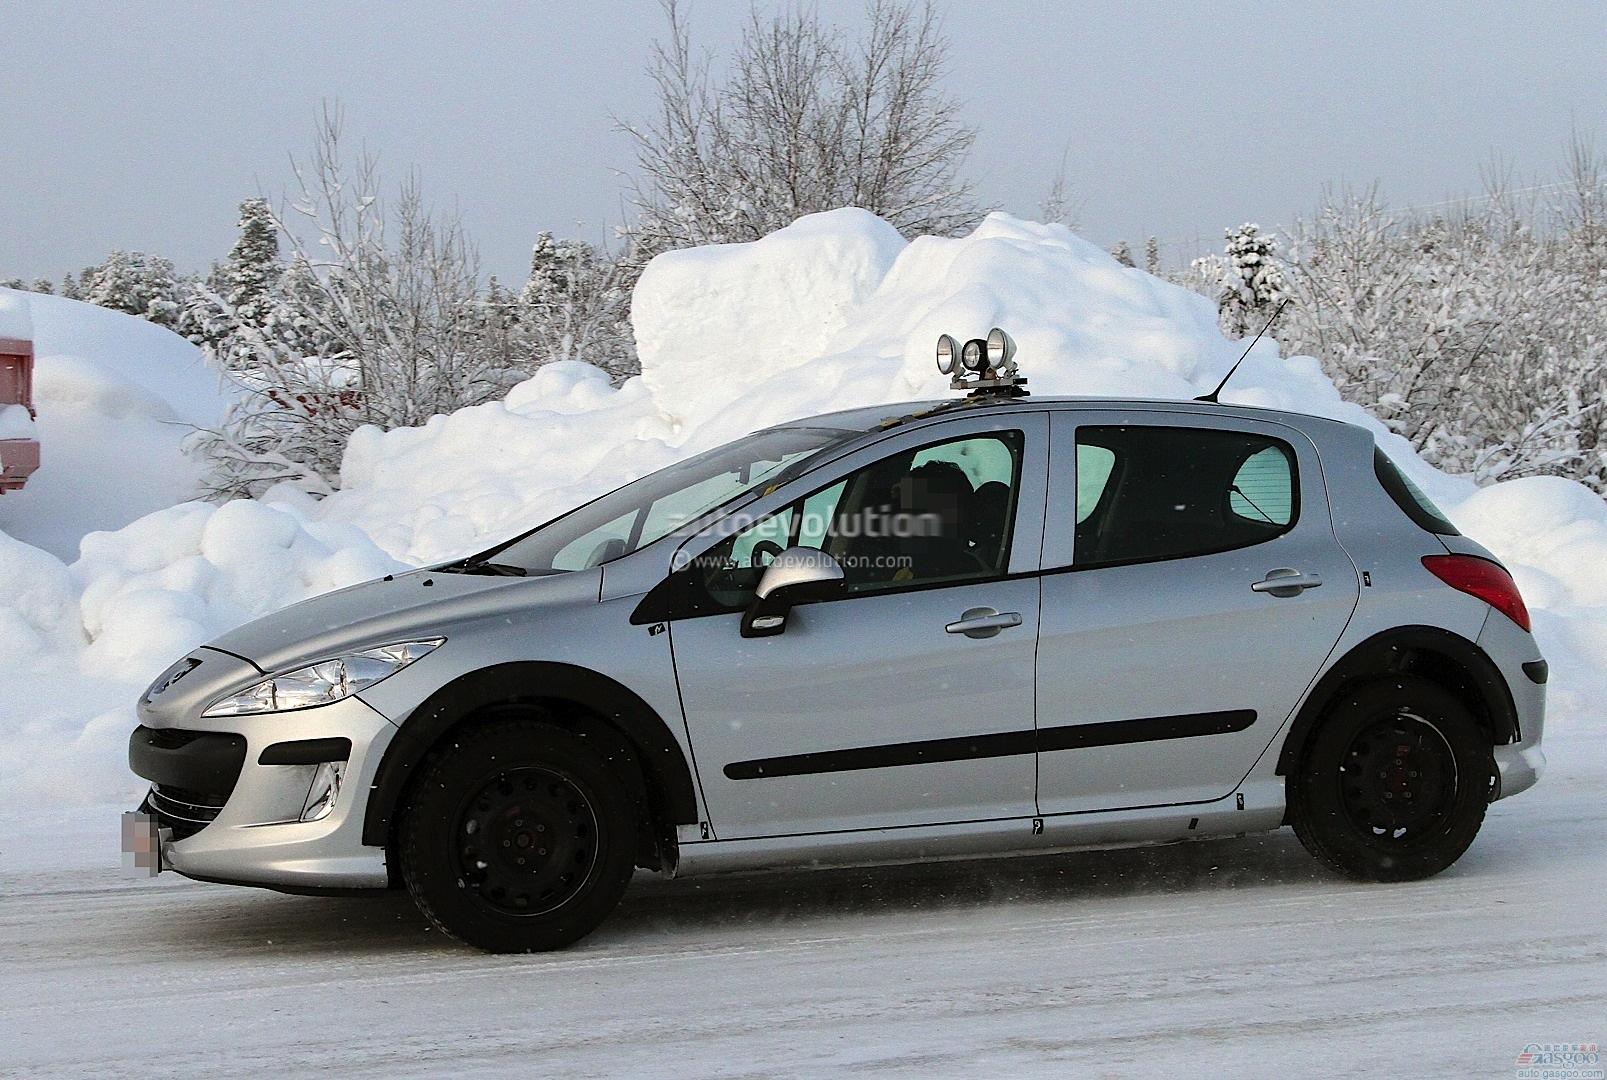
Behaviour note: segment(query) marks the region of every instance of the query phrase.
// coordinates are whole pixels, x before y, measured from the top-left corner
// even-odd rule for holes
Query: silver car
[[[141,698],[129,763],[152,787],[124,834],[145,864],[195,878],[305,893],[406,887],[436,927],[483,950],[524,951],[565,947],[600,925],[638,867],[673,875],[1158,843],[1291,827],[1314,856],[1345,876],[1386,882],[1435,875],[1472,843],[1490,801],[1527,789],[1538,777],[1546,669],[1512,578],[1488,552],[1454,528],[1357,426],[1304,415],[1205,402],[1030,398],[1015,392],[833,413],[759,432],[645,477],[479,555],[320,596],[239,628],[177,662]]]

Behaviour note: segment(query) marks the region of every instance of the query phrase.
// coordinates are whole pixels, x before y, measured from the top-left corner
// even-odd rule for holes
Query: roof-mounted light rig
[[[1016,344],[1003,329],[996,327],[990,331],[985,339],[970,339],[962,347],[952,335],[944,334],[938,338],[936,360],[939,373],[951,376],[951,389],[969,390],[972,397],[994,396],[1013,397],[1027,396],[1024,387],[1028,380],[1019,374],[1015,361]]]

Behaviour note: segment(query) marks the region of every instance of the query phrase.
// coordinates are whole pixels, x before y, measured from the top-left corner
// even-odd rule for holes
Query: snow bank
[[[49,554],[0,533],[0,759],[0,803],[17,805],[38,798],[78,801],[135,797],[140,783],[125,770],[126,741],[134,723],[133,702],[142,688],[175,658],[241,622],[305,598],[379,576],[402,568],[354,526],[306,520],[297,505],[239,501],[219,506],[194,501],[150,514],[117,533],[95,533],[83,538],[82,557],[69,568]]]
[[[511,391],[504,400],[432,418],[425,426],[382,433],[373,427],[358,431],[349,443],[342,470],[342,490],[317,508],[324,519],[357,524],[391,553],[417,564],[475,550],[492,537],[504,538],[675,459],[683,453],[672,447],[673,425],[661,416],[639,378],[616,391],[602,371],[587,364],[571,361],[551,364]]]
[[[23,491],[0,497],[0,530],[68,560],[76,555],[80,538],[92,531],[118,528],[197,494],[200,466],[184,455],[180,446],[193,426],[216,425],[230,401],[229,392],[195,346],[167,330],[139,318],[55,296],[0,290],[0,311],[12,311],[28,300],[35,348],[34,403],[39,414],[34,433],[41,443],[41,465]]]
[[[66,567],[47,553],[0,533],[0,597],[5,601],[0,607],[0,674],[24,659],[65,649],[75,649],[85,643],[79,620],[77,590]]]
[[[152,678],[176,657],[240,623],[305,598],[404,568],[354,526],[305,520],[292,506],[236,501],[220,506],[195,501],[149,515],[116,533],[93,533],[82,541],[82,556],[70,570],[80,590],[82,626],[90,641],[83,660],[89,669],[122,672],[138,679]]]
[[[231,625],[311,594],[410,564],[456,557],[519,531],[652,469],[765,425],[834,409],[950,394],[931,361],[937,333],[976,337],[995,324],[1011,330],[1034,392],[1186,398],[1214,386],[1245,346],[1221,337],[1210,301],[1118,262],[1063,228],[992,215],[967,237],[903,240],[885,223],[859,210],[814,215],[755,243],[671,253],[651,262],[635,293],[634,312],[644,374],[615,389],[600,371],[576,361],[550,365],[498,401],[388,433],[366,428],[351,439],[342,469],[342,490],[320,503],[281,491],[260,503],[179,505],[87,539],[71,572],[22,544],[0,545],[0,582],[38,578],[40,591],[8,605],[0,630],[0,732],[26,731],[38,751],[25,762],[0,756],[0,790],[59,789],[80,798],[115,797],[132,783],[119,765],[135,692],[170,659]],[[1529,600],[1542,646],[1554,662],[1552,731],[1578,729],[1607,689],[1607,506],[1579,485],[1556,479],[1523,480],[1484,490],[1431,469],[1362,410],[1342,401],[1313,358],[1281,356],[1275,341],[1261,341],[1224,394],[1225,400],[1305,411],[1362,423],[1464,529],[1510,563]],[[99,364],[92,373],[58,359],[57,410],[148,420],[194,392],[192,418],[222,407],[207,374],[190,365],[180,387],[161,388],[124,367]],[[57,679],[49,696],[33,690],[45,657],[82,675]],[[108,454],[104,443],[82,432],[80,454]],[[76,312],[52,305],[44,321]]]
[[[1510,569],[1531,613],[1536,634],[1554,672],[1547,689],[1551,714],[1564,724],[1583,723],[1600,733],[1601,702],[1607,699],[1607,502],[1580,484],[1558,477],[1528,477],[1480,489],[1448,510],[1457,528],[1489,547]]]
[[[16,290],[0,288],[0,339],[8,339],[16,341],[31,341],[33,335],[30,311],[30,294]]]
[[[848,208],[806,217],[753,243],[697,248],[666,253],[649,263],[633,296],[632,317],[645,384],[659,409],[676,424],[695,427],[718,414],[722,406],[764,381],[827,354],[856,311],[881,284],[906,244],[895,228],[865,210]]]
[[[968,237],[903,240],[889,225],[862,210],[846,209],[806,218],[757,242],[666,253],[650,263],[635,292],[632,308],[644,374],[614,391],[595,370],[577,362],[551,366],[498,402],[433,419],[420,429],[360,432],[347,449],[342,491],[319,507],[320,517],[357,524],[397,557],[422,562],[462,554],[542,520],[643,472],[767,425],[819,412],[951,393],[931,362],[939,332],[975,337],[1000,324],[1016,333],[1022,363],[1038,392],[1191,397],[1218,380],[1244,348],[1221,337],[1210,301],[1129,267],[1059,225],[1038,225],[995,213]],[[1365,412],[1344,403],[1311,358],[1281,358],[1273,341],[1263,341],[1246,362],[1227,397],[1249,403],[1295,408],[1366,422]]]
[[[28,410],[25,406],[18,404],[0,404],[0,439],[37,439],[37,430]]]

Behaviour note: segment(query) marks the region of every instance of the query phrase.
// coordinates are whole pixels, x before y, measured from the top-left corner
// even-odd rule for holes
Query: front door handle
[[[995,636],[1003,629],[1021,625],[1023,616],[1018,612],[999,612],[989,607],[980,607],[966,610],[959,620],[946,624],[945,631],[950,634],[961,634],[973,638],[986,638]]]
[[[1251,590],[1284,598],[1298,596],[1306,589],[1319,587],[1323,582],[1317,573],[1305,573],[1292,568],[1280,568],[1269,571],[1264,579],[1252,583]]]

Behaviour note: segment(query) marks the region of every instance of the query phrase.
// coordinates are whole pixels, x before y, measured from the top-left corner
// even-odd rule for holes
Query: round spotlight
[[[938,339],[937,346],[936,361],[939,372],[944,375],[949,375],[953,372],[960,353],[960,346],[955,338],[947,334],[942,334]]]
[[[988,365],[996,370],[1002,371],[1009,366],[1016,352],[1016,347],[1012,338],[1001,328],[996,327],[989,332],[986,341],[986,348]]]
[[[981,371],[986,362],[987,343],[981,339],[971,339],[964,344],[961,354],[961,364],[964,369],[971,372]]]

